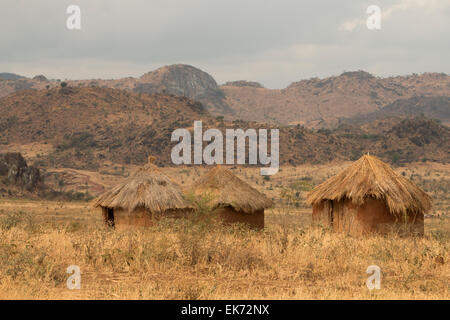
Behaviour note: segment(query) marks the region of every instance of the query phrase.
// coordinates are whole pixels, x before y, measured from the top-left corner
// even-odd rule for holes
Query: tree
[[[65,185],[64,180],[60,179],[58,182],[58,186],[60,189],[60,191],[62,191]]]

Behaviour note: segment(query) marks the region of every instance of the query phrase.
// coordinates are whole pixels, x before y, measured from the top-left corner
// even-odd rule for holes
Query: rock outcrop
[[[43,186],[43,179],[39,169],[32,166],[28,166],[23,156],[19,153],[6,153],[4,154],[0,154],[0,176],[4,176],[10,184],[16,185],[30,191],[36,190]]]
[[[226,82],[223,86],[242,87],[262,88],[265,88],[260,83],[251,81],[241,80],[237,80],[239,81],[232,81]]]
[[[225,96],[223,92],[218,86],[213,77],[207,73],[190,65],[177,64],[163,67],[143,75],[135,86],[134,91],[140,93],[165,93],[177,96],[184,96],[200,102],[210,111],[224,113],[231,113],[232,111],[225,101]]]
[[[37,75],[33,77],[32,80],[38,81],[41,82],[45,82],[49,80],[43,75]]]

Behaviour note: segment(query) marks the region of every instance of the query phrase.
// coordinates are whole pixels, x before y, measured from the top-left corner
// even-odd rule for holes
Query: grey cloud
[[[346,20],[366,18],[365,10],[370,2],[324,0],[319,1],[279,0],[139,0],[121,1],[117,0],[27,1],[2,0],[0,42],[0,70],[12,72],[31,70],[61,78],[76,78],[139,75],[157,66],[174,63],[191,63],[212,74],[219,82],[245,78],[261,82],[270,87],[283,87],[304,77],[329,75],[348,70],[363,69],[383,75],[429,71],[448,72],[450,68],[449,55],[450,7],[431,0],[428,10],[416,5],[418,0],[409,1],[410,9],[394,13],[382,23],[382,31],[369,31],[363,25],[350,32],[344,32],[339,28]],[[82,31],[70,31],[65,28],[66,9],[69,4],[78,4],[82,11]],[[408,0],[378,1],[382,9]],[[295,52],[303,46],[315,49],[301,55]]]

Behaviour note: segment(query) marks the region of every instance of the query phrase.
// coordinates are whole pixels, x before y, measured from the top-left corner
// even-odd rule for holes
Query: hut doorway
[[[106,208],[105,222],[108,227],[113,227],[115,226],[114,217],[114,209],[112,208]]]
[[[334,220],[334,203],[333,201],[329,201],[329,221],[331,228],[333,228]]]

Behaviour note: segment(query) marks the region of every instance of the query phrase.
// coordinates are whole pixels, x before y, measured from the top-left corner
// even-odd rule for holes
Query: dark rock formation
[[[237,80],[239,81],[233,81],[227,82],[222,86],[244,87],[263,88],[264,88],[260,83],[251,81],[241,80]]]
[[[0,176],[6,176],[9,183],[22,187],[30,191],[36,190],[43,186],[43,179],[39,169],[32,166],[28,166],[23,156],[19,153],[7,153],[5,154],[0,154]]]
[[[36,76],[32,78],[32,80],[44,82],[49,80],[43,75],[36,75]]]
[[[163,67],[143,75],[135,86],[134,91],[138,93],[162,93],[171,94],[177,96],[184,96],[202,103],[210,111],[216,111],[224,113],[232,113],[232,111],[225,101],[225,95],[212,76],[205,72],[192,66],[188,65],[177,64]]]
[[[365,71],[360,70],[358,71],[350,71],[342,73],[341,76],[353,77],[359,80],[364,80],[375,79],[375,77],[371,74]]]

